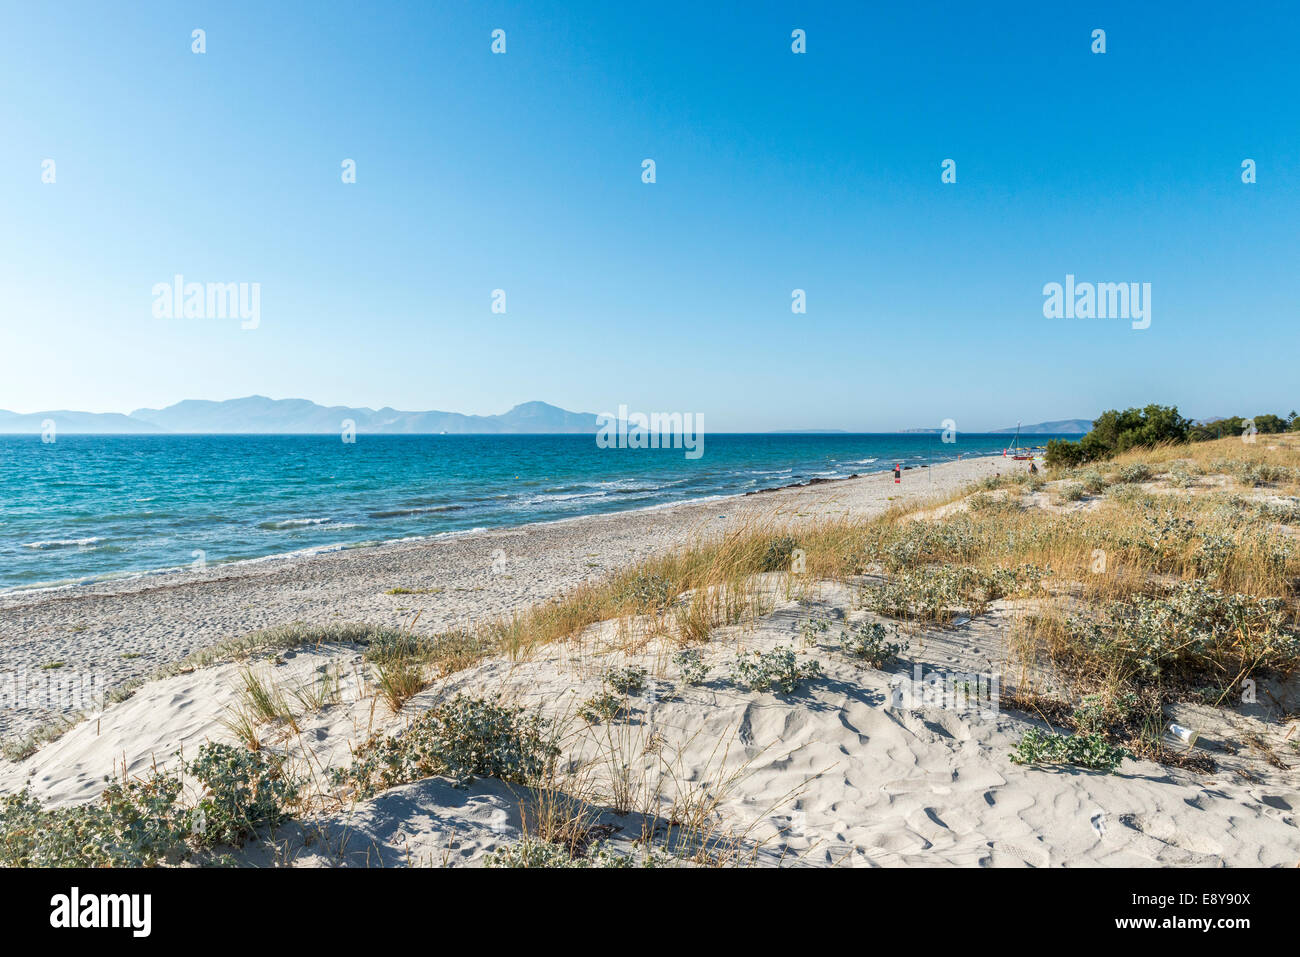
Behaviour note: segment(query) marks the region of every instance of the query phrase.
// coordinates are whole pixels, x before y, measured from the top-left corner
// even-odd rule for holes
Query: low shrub
[[[193,808],[178,803],[184,787],[181,775],[154,770],[146,778],[111,780],[97,801],[67,808],[45,809],[28,789],[0,798],[0,866],[26,867],[146,867],[183,862],[197,848],[240,844],[264,826],[275,826],[285,819],[287,807],[297,799],[298,785],[286,775],[279,760],[229,745],[210,743],[199,748],[198,757],[185,768],[204,787],[202,796]]]
[[[888,667],[896,661],[900,653],[907,649],[910,644],[906,641],[888,641],[890,633],[897,639],[899,630],[896,625],[888,627],[881,622],[861,622],[845,630],[841,636],[841,645],[846,652],[878,669]]]
[[[1113,774],[1130,753],[1111,744],[1098,732],[1065,736],[1032,728],[1025,732],[1010,756],[1011,761],[1016,764],[1067,764]]]
[[[1107,476],[1100,471],[1095,469],[1090,469],[1085,471],[1079,476],[1079,480],[1089,493],[1099,494],[1105,491],[1111,484]]]
[[[175,804],[183,785],[177,775],[156,772],[143,780],[112,781],[97,801],[68,808],[45,810],[26,788],[16,794],[0,797],[0,865],[11,867],[151,867],[167,861],[179,861],[189,852],[185,842],[191,829],[188,815]]]
[[[1057,488],[1057,494],[1060,500],[1064,502],[1073,502],[1082,500],[1086,497],[1087,491],[1084,485],[1078,482],[1067,482]]]
[[[657,851],[645,851],[638,857],[617,852],[601,844],[593,845],[584,856],[573,856],[565,846],[532,838],[525,838],[493,851],[484,856],[482,863],[485,868],[624,868],[673,866],[679,863],[676,859]]]
[[[464,784],[476,777],[492,777],[511,783],[528,784],[543,777],[559,752],[539,715],[525,716],[523,708],[500,706],[484,699],[458,694],[416,718],[406,730],[390,736],[374,736],[360,748],[350,769],[332,769],[334,784],[349,787],[364,799],[386,789],[437,774],[447,775]]]
[[[608,690],[605,690],[585,700],[578,708],[576,712],[579,718],[592,725],[598,724],[604,721],[613,721],[625,716],[628,712],[627,699]]]
[[[822,617],[810,618],[800,624],[799,631],[803,644],[807,647],[815,646],[821,636],[828,632],[830,625],[829,619]]]
[[[776,690],[784,694],[792,694],[803,682],[821,674],[820,664],[813,659],[801,665],[793,648],[777,648],[767,652],[752,651],[739,653],[733,665],[733,680],[752,691]]]
[[[1138,462],[1128,464],[1121,467],[1118,474],[1121,483],[1137,484],[1148,481],[1153,477],[1151,467],[1144,463]]]
[[[286,808],[298,799],[299,785],[285,771],[282,758],[218,743],[207,743],[200,747],[196,760],[188,765],[188,771],[204,786],[204,793],[194,811],[191,828],[194,839],[202,846],[241,844],[263,826],[277,827],[286,817]]]
[[[683,682],[688,685],[698,685],[703,684],[710,670],[710,666],[705,663],[702,653],[698,649],[688,648],[677,652],[673,659],[674,664],[681,670]]]
[[[640,693],[645,687],[647,676],[647,669],[637,666],[627,666],[617,669],[610,669],[604,673],[602,680],[606,687],[620,695],[635,695]]]
[[[991,601],[1037,588],[1038,584],[1051,571],[1027,564],[1012,568],[996,568],[988,572],[969,566],[939,565],[907,570],[888,582],[863,584],[859,594],[859,602],[865,608],[890,617],[928,621],[950,621],[958,609],[968,609],[971,615],[982,614]]]
[[[622,605],[630,605],[639,611],[661,612],[668,607],[676,597],[675,587],[670,579],[662,575],[647,573],[639,573],[626,581],[618,590],[615,596],[615,603]]]
[[[1300,658],[1300,639],[1288,625],[1290,616],[1284,599],[1221,593],[1200,579],[1178,583],[1159,596],[1139,594],[1128,600],[1108,603],[1097,616],[1069,618],[1066,629],[1071,639],[1082,648],[1142,682],[1174,677],[1194,683],[1203,682],[1208,674],[1248,675],[1259,669],[1284,673]]]

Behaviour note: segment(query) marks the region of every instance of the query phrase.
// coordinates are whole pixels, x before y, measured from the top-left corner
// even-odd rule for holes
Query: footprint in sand
[[[1119,817],[1122,824],[1161,844],[1196,855],[1219,856],[1223,851],[1222,845],[1206,834],[1191,831],[1177,826],[1173,821],[1160,816],[1151,816],[1135,814],[1126,814]]]

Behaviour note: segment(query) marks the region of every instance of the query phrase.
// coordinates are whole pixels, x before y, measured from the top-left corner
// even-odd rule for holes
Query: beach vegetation
[[[810,617],[799,624],[799,633],[805,647],[813,647],[817,645],[821,637],[829,631],[831,621],[823,616],[820,617]]]
[[[754,650],[738,653],[733,665],[732,678],[738,684],[752,691],[773,691],[788,695],[793,693],[804,683],[820,675],[822,667],[815,659],[800,663],[794,648],[779,647],[765,652]]]
[[[1065,482],[1057,488],[1057,496],[1061,502],[1069,503],[1081,501],[1087,497],[1087,489],[1081,482]]]
[[[631,712],[626,697],[618,695],[606,688],[582,702],[576,712],[579,718],[591,725],[618,720]]]
[[[647,670],[642,667],[629,665],[621,668],[615,668],[607,670],[602,677],[603,684],[617,694],[626,696],[639,694],[645,689],[647,678]]]
[[[333,783],[363,799],[385,790],[434,775],[445,775],[464,785],[476,777],[492,777],[509,783],[528,784],[541,777],[560,752],[552,740],[549,727],[538,714],[526,714],[522,708],[498,704],[483,698],[458,694],[416,717],[408,727],[394,734],[376,734],[356,749],[351,767],[330,769]]]
[[[987,568],[947,563],[909,568],[886,580],[865,582],[859,590],[858,602],[861,607],[889,617],[916,621],[951,622],[963,609],[973,616],[984,614],[990,602],[1011,595],[1034,591],[1050,570],[1030,564]]]
[[[494,850],[483,857],[483,866],[490,868],[621,868],[677,866],[681,861],[660,851],[644,849],[638,854],[621,853],[602,843],[595,844],[583,854],[575,854],[564,845],[527,837]]]
[[[1011,761],[1016,764],[1041,765],[1065,764],[1108,773],[1113,773],[1118,770],[1124,758],[1130,756],[1124,749],[1110,744],[1101,733],[1079,733],[1064,735],[1031,727],[1024,734],[1010,755]]]
[[[697,648],[688,648],[678,651],[673,658],[673,662],[680,670],[683,682],[687,685],[700,685],[704,683],[711,668],[705,661],[702,652]]]
[[[794,551],[798,546],[797,540],[791,535],[781,535],[768,542],[759,560],[758,567],[758,572],[768,572],[789,570]]]
[[[864,621],[851,626],[841,633],[841,646],[844,651],[874,668],[881,669],[887,668],[896,662],[900,654],[910,646],[906,640],[889,640],[898,638],[898,626],[881,623]]]
[[[283,760],[218,743],[201,745],[196,759],[177,773],[154,768],[146,776],[112,779],[96,801],[64,808],[46,809],[29,789],[0,797],[0,867],[148,867],[182,862],[199,849],[241,844],[264,827],[275,827],[284,820],[299,794],[299,784],[286,772]],[[199,799],[191,804],[184,800],[186,773],[197,780]]]
[[[420,663],[407,660],[391,660],[375,665],[375,681],[381,695],[392,713],[399,713],[408,701],[430,685],[424,667]]]
[[[1045,460],[1049,468],[1067,468],[1090,462],[1109,458],[1134,448],[1187,442],[1191,422],[1179,414],[1177,408],[1152,404],[1140,409],[1106,410],[1092,424],[1092,429],[1076,443],[1065,440],[1049,440]]]
[[[199,800],[188,816],[192,839],[198,846],[239,845],[265,827],[276,827],[286,819],[288,810],[299,798],[300,785],[287,771],[283,757],[218,743],[206,743],[200,747],[197,758],[187,766],[188,773],[195,777],[203,790]]]

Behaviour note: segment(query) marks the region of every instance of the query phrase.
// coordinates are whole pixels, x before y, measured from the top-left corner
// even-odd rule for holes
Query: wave
[[[597,492],[579,492],[555,494],[547,494],[532,496],[519,503],[523,506],[539,504],[545,504],[591,498],[608,498],[608,493],[604,491]]]
[[[301,527],[330,524],[334,522],[334,518],[295,518],[258,523],[258,527],[267,530],[284,530]]]
[[[79,539],[63,539],[45,540],[23,543],[22,547],[40,550],[58,548],[84,548],[92,546],[101,541],[99,536]]]
[[[437,506],[417,507],[369,512],[368,517],[375,519],[383,519],[405,517],[422,514],[447,512],[464,510],[465,505],[439,505]]]

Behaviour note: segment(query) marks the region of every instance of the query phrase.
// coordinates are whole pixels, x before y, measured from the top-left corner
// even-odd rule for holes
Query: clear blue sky
[[[115,411],[255,393],[338,404],[493,413],[532,398],[579,410],[699,411],[712,431],[820,427],[883,430],[955,421],[966,431],[1160,401],[1194,415],[1287,411],[1300,404],[1300,14],[1294,4],[679,4],[655,3],[7,3],[0,48],[0,409]],[[1123,320],[1045,320],[1042,287],[1069,272],[1081,280],[1152,283],[1152,327],[1136,332]],[[153,318],[151,288],[178,273],[195,282],[261,282],[261,324]],[[808,313],[791,314],[791,289],[807,290]],[[807,54],[790,52],[792,29],[807,30]],[[1258,183],[1241,183],[1242,159],[1257,160]],[[492,29],[506,30],[507,54],[490,53]],[[1092,29],[1106,29],[1107,53],[1090,53]],[[957,184],[939,182],[944,158],[957,161]],[[494,288],[507,290],[507,314],[489,311]],[[340,182],[343,159],[357,161],[357,184]],[[191,53],[192,29],[206,30],[207,53]],[[657,183],[641,183],[641,161],[656,160]],[[56,160],[57,183],[41,183],[42,160]]]

